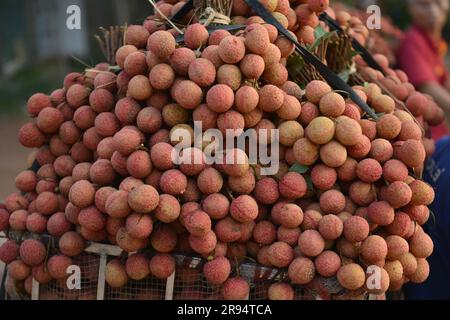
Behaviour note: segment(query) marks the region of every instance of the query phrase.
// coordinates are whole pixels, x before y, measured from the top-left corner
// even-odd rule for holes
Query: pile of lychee
[[[67,269],[91,241],[118,245],[129,257],[110,260],[106,269],[106,283],[113,288],[123,287],[131,280],[140,281],[150,276],[165,280],[177,269],[173,253],[203,256],[205,260],[202,274],[196,275],[221,292],[213,298],[244,299],[251,297],[252,284],[236,272],[240,263],[252,260],[263,266],[285,270],[290,281],[272,284],[266,292],[269,299],[294,299],[294,286],[311,284],[316,277],[335,278],[344,289],[378,293],[399,289],[408,281],[419,283],[427,278],[429,269],[426,259],[433,251],[433,242],[420,226],[429,219],[428,207],[434,197],[433,188],[414,176],[423,166],[426,155],[421,128],[407,112],[395,109],[382,93],[370,86],[355,89],[377,112],[380,105],[384,113],[377,122],[367,119],[358,107],[322,81],[312,81],[303,89],[290,80],[285,59],[294,52],[294,45],[260,18],[244,10],[239,21],[247,24],[245,30],[233,33],[220,29],[211,33],[201,24],[193,23],[184,30],[184,42],[178,45],[172,33],[155,20],[147,20],[143,26],[132,25],[126,31],[126,44],[117,51],[116,61],[121,70],[114,74],[105,63],[83,73],[72,73],[66,76],[63,87],[47,95],[38,92],[29,99],[26,109],[33,119],[19,130],[19,141],[26,147],[35,149],[31,158],[40,169],[20,172],[15,181],[18,191],[5,198],[0,211],[0,229],[12,237],[0,249],[0,259],[8,264],[9,276],[30,293],[32,277],[42,285],[56,279],[64,285]],[[279,170],[274,176],[263,176],[261,163],[250,163],[247,150],[231,149],[223,151],[241,159],[240,163],[208,164],[204,161],[174,165],[172,151],[181,141],[176,133],[182,130],[193,136],[193,121],[201,121],[203,130],[216,128],[223,132],[232,128],[238,136],[248,129],[279,130],[280,155]],[[366,267],[378,265],[382,276],[381,288],[366,288]],[[292,11],[288,1],[267,1],[279,19]],[[201,148],[186,144],[183,155],[205,159],[204,150],[212,141],[203,141]],[[182,297],[211,298],[205,294],[176,288]],[[51,249],[39,238],[44,233],[56,238],[57,247]],[[171,12],[181,4],[160,1],[159,8]],[[309,1],[296,11],[308,10],[317,19],[311,5],[329,1]],[[257,140],[259,146],[277,143],[269,138]],[[247,6],[243,1],[235,1],[234,13],[237,5]]]

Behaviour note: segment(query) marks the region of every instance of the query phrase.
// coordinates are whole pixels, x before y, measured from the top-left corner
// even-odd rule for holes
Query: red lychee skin
[[[143,140],[142,136],[136,131],[131,129],[131,127],[125,127],[115,134],[113,138],[115,150],[120,152],[122,155],[127,156],[133,152],[142,144]]]
[[[342,212],[344,210],[346,201],[344,195],[340,192],[336,190],[330,190],[323,193],[320,197],[320,208],[324,213],[333,214],[338,214]]]
[[[201,87],[194,82],[190,80],[182,80],[177,83],[176,79],[175,84],[172,88],[172,96],[175,101],[181,106],[185,109],[192,110],[199,106],[203,99],[203,93]]]
[[[123,190],[119,190],[112,193],[107,199],[105,205],[105,210],[108,215],[115,218],[123,218],[129,215],[132,211],[127,201],[129,193]]]
[[[83,105],[87,105],[89,97],[90,93],[90,89],[87,88],[80,84],[73,84],[68,90],[66,94],[66,99],[69,105],[75,109]]]
[[[381,226],[386,226],[392,223],[394,220],[395,215],[394,210],[390,205],[390,204],[384,201],[379,201],[377,202],[373,202],[368,208],[368,216],[371,222],[372,222]]]
[[[41,265],[33,267],[32,270],[32,274],[34,279],[41,284],[45,284],[49,283],[52,279],[45,264],[41,264]]]
[[[282,242],[276,242],[271,245],[270,246],[268,250],[268,258],[271,264],[272,265],[279,268],[283,268],[288,266],[290,264],[294,257],[294,252],[290,245],[286,243]]]
[[[150,261],[150,266],[151,274],[159,279],[166,279],[171,275],[172,275],[175,270],[176,265],[175,260],[173,257],[167,254],[156,254]]]
[[[418,258],[426,258],[430,256],[432,254],[434,247],[433,241],[429,235],[422,231],[416,231],[414,235],[409,239],[409,242],[410,250],[413,255]]]
[[[313,183],[315,187],[321,190],[328,190],[332,188],[335,183],[337,179],[337,173],[335,169],[322,164],[319,164],[314,166],[311,172],[311,178]]]
[[[72,227],[71,223],[68,220],[63,212],[58,212],[54,214],[48,219],[47,226],[47,230],[49,234],[55,237],[59,237],[70,230]]]
[[[394,155],[397,159],[401,160],[404,164],[411,168],[416,168],[421,166],[424,162],[426,157],[426,153],[422,142],[414,139],[410,139],[404,142],[399,142],[394,145]]]
[[[410,187],[405,183],[400,181],[396,181],[391,184],[387,187],[386,194],[385,198],[394,209],[397,209],[407,205],[411,200],[412,196],[412,192]]]
[[[156,209],[159,203],[159,195],[157,191],[154,187],[147,185],[142,185],[133,189],[129,192],[128,199],[128,203],[131,209],[139,213],[149,213]]]
[[[242,195],[233,200],[230,207],[230,212],[232,217],[236,220],[243,223],[248,222],[255,220],[258,215],[259,210],[258,209],[258,205],[256,201],[251,197],[247,195]]]
[[[280,194],[284,197],[288,199],[295,199],[302,198],[306,194],[307,190],[307,185],[305,180],[301,174],[294,172],[289,172],[280,180],[279,184],[279,188]]]
[[[290,265],[288,271],[289,277],[293,283],[301,285],[307,284],[313,280],[315,276],[315,267],[313,262],[309,258],[303,257],[299,257],[294,260]]]
[[[353,243],[359,242],[364,240],[368,237],[369,233],[369,226],[368,222],[364,218],[357,216],[353,216],[349,218],[344,222],[344,228],[343,232],[345,239]]]
[[[85,180],[81,180],[73,184],[70,190],[69,195],[69,200],[76,206],[80,208],[84,208],[90,206],[94,202],[95,194],[95,189],[89,181]]]
[[[365,182],[370,183],[371,183],[375,182],[381,178],[382,174],[382,168],[379,162],[373,159],[364,159],[358,163],[356,170],[356,175],[357,173],[358,178]]]
[[[230,217],[227,217],[223,219],[222,220],[218,221],[214,227],[214,230],[216,234],[219,241],[227,243],[233,242],[238,240],[241,236],[242,235],[241,230],[241,224],[235,221]]]
[[[149,275],[150,271],[149,262],[145,256],[141,254],[134,254],[129,256],[127,260],[125,265],[126,271],[128,275],[131,279],[139,281],[144,279]]]
[[[339,256],[335,252],[327,250],[323,252],[316,258],[314,263],[317,273],[324,277],[330,277],[335,276],[341,265],[341,260]]]
[[[279,198],[279,191],[278,184],[275,180],[271,178],[265,177],[257,182],[254,191],[254,196],[260,203],[265,204],[274,204]],[[286,194],[290,193],[290,189],[286,189]]]
[[[64,279],[68,276],[67,271],[68,267],[72,265],[73,265],[73,263],[72,259],[64,255],[54,255],[48,260],[47,264],[48,270],[52,278],[57,279],[57,280]]]
[[[327,240],[335,240],[340,237],[343,231],[343,224],[341,220],[338,216],[330,214],[330,215],[323,216],[319,223],[319,231],[322,236]]]
[[[6,240],[0,247],[0,261],[1,261],[6,264],[10,264],[13,261],[19,256],[19,246],[15,241],[11,240]]]
[[[131,25],[127,27],[127,28],[125,36],[126,42],[125,44],[134,46],[137,48],[145,48],[146,43],[149,36],[149,31],[148,33],[147,29],[142,26],[138,25]]]
[[[325,241],[318,231],[312,230],[305,230],[300,236],[298,242],[299,248],[302,253],[307,256],[313,257],[317,256],[324,250],[325,246]]]
[[[223,284],[222,289],[222,294],[224,299],[227,300],[244,300],[248,299],[249,294],[250,290],[249,283],[248,285],[247,281],[240,277],[236,277],[234,278],[230,278]]]
[[[42,93],[36,93],[30,97],[27,103],[27,110],[29,114],[33,116],[37,116],[40,112],[42,110],[47,107],[52,107],[52,103],[50,97]]]
[[[218,257],[206,263],[203,268],[203,273],[208,282],[212,284],[219,285],[224,283],[228,278],[231,272],[231,265],[229,261],[226,257]]]
[[[41,147],[44,143],[46,139],[44,135],[37,126],[36,124],[32,123],[28,123],[26,124],[20,128],[18,136],[19,136],[19,142],[24,146],[28,148],[37,148]]]
[[[164,142],[160,142],[160,143],[155,144],[152,148],[150,152],[152,164],[157,168],[161,170],[165,170],[172,169],[174,165],[172,159],[173,146],[169,144]]]
[[[387,161],[383,166],[383,176],[386,181],[390,183],[397,181],[404,181],[407,179],[408,175],[409,174],[408,169],[404,163],[398,160],[394,159]]]
[[[408,214],[407,214],[403,212],[396,212],[394,220],[390,225],[386,226],[386,230],[389,234],[393,235],[397,235],[403,237],[405,237],[409,230],[410,222],[411,224],[411,219]]]
[[[12,279],[20,281],[24,280],[28,277],[31,272],[31,270],[29,266],[25,264],[22,260],[13,260],[8,266],[8,274]]]
[[[47,223],[47,218],[39,213],[35,212],[33,213],[27,217],[26,226],[28,231],[35,233],[44,233],[46,229]]]
[[[182,76],[183,76],[187,75],[189,66],[191,62],[195,60],[196,58],[195,54],[191,49],[181,47],[183,48],[177,48],[171,56],[170,59],[170,63],[172,67],[176,72],[178,74]]]
[[[101,213],[95,206],[92,206],[81,210],[78,217],[78,221],[80,225],[90,230],[91,231],[99,231],[103,229],[106,223],[106,216]]]
[[[365,240],[363,242],[361,246],[361,256],[366,262],[371,263],[375,263],[384,260],[386,257],[388,252],[388,248],[385,240],[379,236],[371,235]]]
[[[78,233],[74,231],[70,231],[64,234],[63,234],[59,240],[59,249],[60,249],[62,253],[70,257],[72,256],[76,256],[80,255],[83,251],[86,245],[84,238]]]
[[[215,233],[211,230],[204,235],[199,237],[190,234],[188,240],[190,248],[197,253],[202,255],[205,256],[209,256],[215,249],[217,245],[217,238]]]
[[[161,128],[162,124],[162,120],[161,111],[160,111],[156,108],[152,107],[148,107],[143,109],[142,109],[137,116],[137,125],[140,130],[145,133],[152,133],[156,132]]]
[[[222,113],[227,111],[233,106],[234,100],[234,93],[231,88],[224,84],[216,84],[208,90],[206,97],[206,101],[208,106],[211,110],[215,112]]]
[[[185,226],[189,233],[195,236],[199,237],[203,236],[211,230],[212,223],[210,217],[204,211],[197,210],[187,215],[184,219]]]
[[[180,171],[175,169],[172,169],[167,171],[162,174],[160,182],[160,186],[163,192],[169,194],[176,196],[181,195],[186,191],[187,185],[187,179],[185,175]]]
[[[223,179],[221,174],[216,169],[212,168],[207,168],[201,172],[197,178],[197,183],[198,187],[202,193],[207,195],[220,192],[223,186]]]
[[[127,217],[126,222],[126,228],[130,236],[137,239],[145,239],[149,237],[153,230],[153,223],[152,219],[149,215],[145,215],[134,213]]]
[[[58,208],[58,200],[56,194],[51,192],[46,191],[39,194],[36,200],[36,211],[44,215],[50,215],[56,212]]]
[[[159,198],[159,202],[158,206],[155,210],[155,217],[159,220],[165,223],[170,223],[178,219],[179,215],[180,215],[181,209],[180,203],[177,198],[171,195],[163,194]]]

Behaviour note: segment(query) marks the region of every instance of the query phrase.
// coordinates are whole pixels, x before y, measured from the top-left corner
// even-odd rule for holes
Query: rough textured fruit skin
[[[159,203],[159,195],[156,189],[149,185],[142,185],[138,187],[131,190],[128,195],[128,203],[131,209],[139,213],[149,213],[155,210]]]
[[[246,280],[240,277],[236,277],[234,278],[230,278],[224,283],[222,287],[222,291],[223,299],[226,300],[244,300],[248,298],[250,292],[250,288],[249,285]]]
[[[224,84],[216,84],[208,90],[206,97],[206,102],[208,106],[211,110],[215,112],[222,113],[227,111],[233,106],[234,100],[234,94],[232,89],[228,86]]]
[[[388,249],[386,242],[382,237],[375,235],[371,235],[366,239],[362,242],[361,249],[361,257],[369,263],[375,263],[383,260],[387,257]]]
[[[3,263],[8,264],[15,260],[19,255],[19,246],[15,241],[11,240],[6,240],[0,247],[0,261],[5,262]]]
[[[263,86],[259,91],[259,95],[260,97],[258,107],[262,110],[268,112],[273,112],[281,108],[283,104],[284,100],[284,94],[282,90],[275,86],[270,84]]]
[[[315,268],[313,261],[308,258],[304,257],[300,257],[293,260],[289,266],[288,271],[289,277],[294,284],[303,285],[311,282],[314,278],[316,273]]]
[[[266,177],[258,181],[255,186],[254,195],[257,201],[263,204],[273,204],[279,199],[280,191],[279,193],[278,183],[274,179]]]
[[[269,246],[268,253],[268,258],[270,263],[274,266],[279,268],[283,268],[288,266],[290,264],[294,257],[294,252],[290,245],[284,242],[276,242]]]
[[[343,231],[343,224],[341,220],[338,216],[331,214],[323,216],[319,223],[319,229],[318,229],[321,235],[327,240],[335,240],[340,237]]]
[[[78,233],[73,231],[69,231],[63,235],[62,236],[59,240],[59,248],[63,254],[68,256],[71,257],[76,256],[82,253],[85,247],[85,241],[82,236]]]
[[[284,198],[291,199],[295,199],[302,198],[306,194],[307,190],[307,185],[305,180],[301,174],[294,172],[290,172],[283,176],[278,185],[280,193]]]
[[[256,225],[253,230],[253,239],[260,245],[269,245],[271,244],[275,241],[276,237],[276,227],[269,221],[261,221],[256,224]]]
[[[375,223],[382,226],[386,226],[390,224],[394,221],[395,215],[394,209],[392,207],[388,202],[384,201],[379,201],[377,202],[373,202],[368,208],[368,216],[371,222]]]
[[[352,216],[344,222],[344,228],[343,232],[345,239],[353,243],[356,243],[364,240],[368,237],[369,233],[369,226],[368,222],[364,218],[357,216]]]
[[[319,146],[313,143],[307,138],[301,138],[295,143],[293,147],[293,151],[295,159],[299,164],[309,166],[315,163],[319,156]]]
[[[359,265],[354,263],[349,264],[345,265],[340,268],[337,274],[337,278],[340,284],[345,288],[349,290],[356,290],[360,288],[364,285],[365,281],[365,273],[363,269]]]
[[[202,25],[198,23],[194,23],[196,24],[189,25],[185,32],[185,37],[184,41],[186,46],[193,50],[197,49],[207,43],[209,35],[207,29]]]
[[[109,261],[106,266],[105,275],[105,280],[108,285],[113,288],[119,288],[124,286],[128,281],[128,277],[125,266],[123,266],[121,262],[117,259],[116,259]]]
[[[294,300],[294,290],[289,284],[285,283],[274,283],[269,287],[268,292],[268,296],[269,300],[283,300],[281,301],[290,300]]]
[[[89,206],[94,202],[95,194],[95,189],[89,181],[85,180],[80,180],[82,181],[75,182],[72,186],[69,193],[69,199],[71,203],[80,208],[85,208]]]
[[[233,36],[228,36],[221,41],[219,45],[219,53],[220,57],[225,63],[234,64],[240,61],[244,58],[245,54],[245,46],[243,41],[237,37]]]
[[[331,141],[334,137],[336,128],[334,122],[330,118],[324,117],[318,117],[313,119],[306,128],[305,133],[309,140],[316,144],[321,145],[325,144]]]
[[[72,259],[64,255],[54,255],[48,260],[47,264],[48,270],[52,278],[59,280],[61,279],[65,279],[68,275],[66,272],[68,267],[72,265],[73,264]]]
[[[325,246],[325,242],[324,238],[320,234],[320,233],[315,230],[305,230],[300,236],[298,241],[299,249],[303,254],[309,257],[313,257],[317,256],[324,250]]]
[[[341,260],[337,253],[333,251],[328,250],[323,252],[316,258],[314,263],[317,273],[324,277],[331,277],[335,275],[338,271],[341,265]]]
[[[31,271],[30,267],[27,265],[21,260],[13,260],[8,266],[8,271],[9,277],[10,277],[15,280],[20,280],[18,281],[24,280],[28,277]]]
[[[212,284],[217,285],[223,284],[228,278],[231,272],[231,265],[229,261],[226,257],[217,257],[214,259],[206,263],[203,268],[203,273],[207,281]]]
[[[175,50],[176,43],[174,38],[169,32],[160,30],[152,34],[148,39],[147,48],[154,53],[157,57],[161,59],[168,58]]]
[[[258,209],[258,205],[254,198],[247,195],[242,195],[233,200],[230,207],[230,213],[233,218],[238,221],[242,223],[249,222],[255,220],[258,215],[259,210]]]
[[[154,256],[153,256],[150,261],[150,268],[151,274],[159,279],[167,279],[175,270],[176,262],[175,264],[175,259],[171,256],[167,254],[158,254]]]
[[[423,232],[416,232],[409,240],[409,244],[411,253],[417,258],[425,258],[429,257],[432,253],[434,248],[434,245],[429,235],[428,235],[422,231]]]
[[[330,86],[326,83],[322,81],[314,80],[313,80],[306,86],[305,93],[308,100],[310,102],[314,104],[318,104],[321,98],[332,90]]]
[[[134,254],[129,256],[125,264],[125,266],[126,272],[130,279],[137,280],[137,281],[145,279],[150,273],[150,268],[148,259],[143,255],[141,254]]]

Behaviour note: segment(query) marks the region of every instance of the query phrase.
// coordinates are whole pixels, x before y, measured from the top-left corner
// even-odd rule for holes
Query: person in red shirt
[[[448,48],[446,43],[442,38],[442,31],[447,21],[447,17],[449,9],[449,0],[409,0],[409,11],[413,22],[412,26],[405,36],[399,49],[398,56],[398,60],[399,68],[405,71],[409,78],[409,81],[421,92],[431,95],[446,114],[447,125],[444,124],[432,129],[432,136],[436,140],[449,133],[450,121],[450,80],[444,60]]]

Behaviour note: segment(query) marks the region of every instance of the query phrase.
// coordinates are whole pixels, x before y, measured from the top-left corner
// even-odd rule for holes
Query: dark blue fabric
[[[430,210],[434,213],[435,221],[431,213],[429,221],[424,225],[424,229],[431,237],[434,243],[434,250],[432,255],[427,259],[430,265],[430,277],[422,284],[409,284],[405,286],[406,299],[450,299],[450,193],[450,137],[445,137],[438,141],[435,153],[432,158],[428,160],[424,174],[424,179],[433,186],[436,194],[434,203],[430,206]]]

